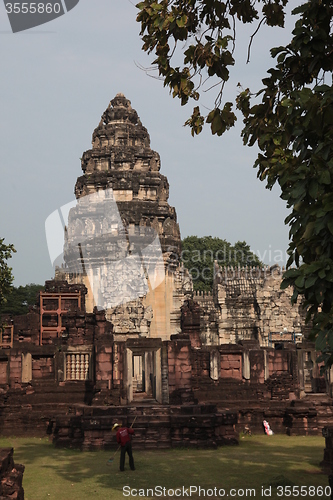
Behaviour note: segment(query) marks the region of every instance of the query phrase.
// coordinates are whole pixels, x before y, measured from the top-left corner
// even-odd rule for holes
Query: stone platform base
[[[224,404],[221,407],[237,413],[237,420],[236,431],[241,432],[248,428],[254,434],[263,432],[262,420],[267,420],[272,430],[277,434],[300,435],[304,436],[311,435],[322,435],[322,431],[325,426],[333,426],[333,400],[326,395],[313,394],[300,399],[291,401],[276,401],[272,400],[268,401],[234,401]]]
[[[238,433],[234,430],[237,422],[237,414],[232,411],[218,412],[216,406],[212,405],[165,406],[161,405],[149,406],[92,407],[77,405],[75,416],[58,416],[55,421],[53,442],[58,447],[75,447],[84,450],[107,449],[116,449],[117,445],[115,435],[111,430],[114,423],[118,422],[129,427],[133,424],[135,432],[134,442],[137,449],[145,449],[183,447],[214,447],[225,444],[238,444]]]

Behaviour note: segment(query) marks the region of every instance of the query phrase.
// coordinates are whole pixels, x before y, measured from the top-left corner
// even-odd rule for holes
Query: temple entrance
[[[300,388],[307,394],[326,393],[326,381],[324,376],[320,374],[320,366],[316,362],[317,354],[315,350],[305,349],[300,350],[298,355],[299,369],[299,376]]]
[[[138,400],[156,400],[156,378],[154,367],[155,356],[151,352],[147,352],[139,355],[133,355],[133,399],[137,401]]]
[[[314,363],[311,358],[311,352],[305,352],[304,355],[304,388],[305,392],[309,393],[311,392],[315,392],[314,389],[315,389],[313,381],[313,369]]]
[[[133,360],[132,358],[133,366],[133,394],[137,394],[144,393],[145,391],[145,370],[143,369],[144,365],[144,355],[134,355],[133,353]]]
[[[127,400],[127,404],[133,401],[152,402],[150,403],[162,402],[161,352],[161,348],[150,346],[146,341],[143,345],[130,346],[126,348],[126,368],[125,372],[126,376],[124,382],[126,384]]]

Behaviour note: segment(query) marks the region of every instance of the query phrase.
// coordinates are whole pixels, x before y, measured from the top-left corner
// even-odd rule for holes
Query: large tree
[[[263,80],[263,88],[254,94],[248,89],[241,91],[236,103],[244,116],[243,140],[250,146],[257,144],[260,150],[255,166],[260,180],[266,181],[268,189],[278,182],[284,199],[291,211],[285,222],[290,226],[289,258],[282,286],[294,287],[293,302],[300,294],[304,296],[317,347],[322,353],[322,358],[329,367],[333,362],[333,130],[333,96],[332,81],[333,59],[333,38],[332,34],[333,4],[332,0],[309,0],[292,11],[298,17],[288,46],[271,49],[271,56],[278,59]],[[236,19],[243,23],[252,22],[259,17],[258,7],[262,4],[261,21],[271,25],[283,26],[285,0],[266,0],[262,2],[246,0],[219,1],[215,0],[146,0],[138,4],[144,48],[148,52],[155,51],[157,57],[154,61],[165,83],[184,105],[191,99],[198,100],[200,91],[195,86],[195,77],[217,78],[220,86],[213,109],[203,118],[197,105],[188,121],[193,133],[200,133],[205,122],[210,123],[212,132],[220,135],[235,123],[232,103],[222,101],[223,88],[229,77],[229,68],[234,64],[233,51],[236,34]],[[187,41],[182,68],[171,66],[178,40]]]
[[[12,284],[13,280],[12,269],[8,265],[8,259],[12,257],[12,255],[16,250],[12,244],[6,245],[4,242],[4,238],[0,238],[0,306],[6,302],[7,298],[10,293],[12,289]]]

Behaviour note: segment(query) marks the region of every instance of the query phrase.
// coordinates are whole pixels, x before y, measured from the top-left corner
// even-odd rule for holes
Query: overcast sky
[[[16,284],[42,283],[54,276],[46,244],[44,223],[48,215],[62,205],[72,201],[76,178],[81,175],[80,158],[83,152],[91,147],[91,136],[109,102],[118,92],[122,92],[132,103],[150,134],[152,148],[161,154],[162,172],[170,182],[170,204],[176,207],[182,235],[217,236],[234,243],[244,239],[263,261],[269,264],[280,258],[288,246],[288,228],[283,224],[287,211],[277,189],[269,192],[256,177],[256,172],[252,167],[256,154],[255,148],[243,147],[240,136],[241,124],[222,138],[212,137],[208,131],[192,139],[189,128],[182,126],[193,108],[182,108],[178,100],[173,99],[160,81],[148,77],[137,65],[148,66],[151,58],[142,52],[135,6],[128,0],[80,0],[79,4],[67,14],[47,24],[22,33],[12,34],[3,3],[0,4],[1,90],[0,138],[1,148],[0,237],[5,237],[5,243],[14,243],[17,252],[11,261]],[[290,22],[286,30],[263,28],[253,41],[251,64],[245,65],[249,37],[255,26],[248,30],[238,27],[237,55],[238,61],[228,85],[230,96],[235,94],[237,81],[254,90],[258,88],[267,68],[272,66],[268,48],[290,41]]]

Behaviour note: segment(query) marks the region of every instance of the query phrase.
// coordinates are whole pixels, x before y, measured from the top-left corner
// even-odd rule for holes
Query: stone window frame
[[[13,348],[14,328],[14,324],[8,325],[5,324],[0,327],[0,348]],[[9,341],[4,342],[4,337],[9,337]]]
[[[85,346],[81,347],[75,348],[70,348],[66,350],[63,354],[63,361],[64,365],[63,376],[63,380],[66,382],[80,382],[93,381],[93,353],[91,348]],[[79,368],[75,367],[75,378],[68,377],[68,365],[67,360],[69,356],[80,356],[80,363]],[[87,357],[88,355],[88,369],[84,377],[85,370],[82,370],[82,356]],[[71,375],[73,372],[73,368],[71,365]],[[86,359],[84,357],[84,363],[87,363]]]
[[[57,339],[67,330],[62,324],[62,320],[63,316],[67,314],[68,310],[63,307],[63,301],[70,300],[77,302],[77,306],[80,311],[81,309],[81,291],[77,292],[73,292],[53,293],[40,291],[40,335],[39,344],[43,346],[43,332],[56,333]],[[52,317],[56,318],[57,326],[47,327],[49,326],[44,326],[43,321],[44,317]],[[45,309],[45,305],[47,301],[57,301],[57,309]]]

